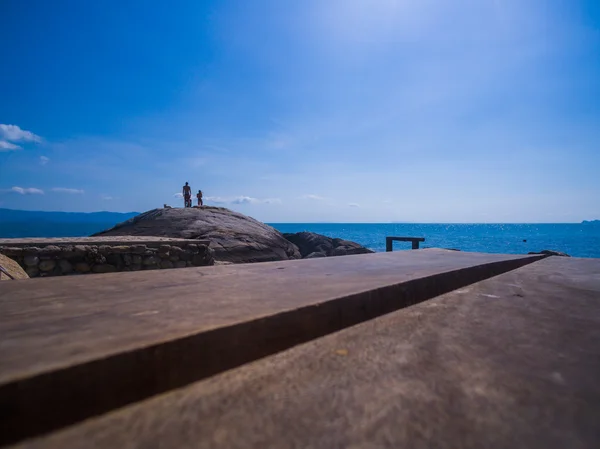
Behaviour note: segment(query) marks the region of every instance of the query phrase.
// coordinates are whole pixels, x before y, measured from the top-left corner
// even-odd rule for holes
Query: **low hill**
[[[92,236],[156,236],[210,240],[217,261],[241,263],[296,259],[302,258],[298,248],[287,240],[280,232],[269,226],[252,218],[225,208],[205,206],[201,208],[171,208],[155,209],[136,216],[105,231],[94,234]]]

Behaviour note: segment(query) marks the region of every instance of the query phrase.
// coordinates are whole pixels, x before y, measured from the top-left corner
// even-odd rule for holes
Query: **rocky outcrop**
[[[527,254],[532,255],[545,255],[552,256],[571,257],[568,254],[551,250],[543,250],[539,252],[530,252]]]
[[[286,239],[298,247],[302,258],[311,258],[372,253],[375,252],[354,242],[337,238],[332,238],[322,235],[310,232],[300,232],[298,233],[287,233],[283,235]]]
[[[15,279],[13,280],[22,279],[28,279],[29,277],[23,269],[17,262],[6,256],[0,253],[0,265],[3,270],[0,270],[0,281],[8,280]]]
[[[225,208],[205,206],[201,208],[164,208],[148,211],[117,225],[109,230],[98,233],[93,236],[152,236],[209,240],[216,261],[223,262],[241,263],[299,259],[301,255],[296,246],[284,238],[280,232],[271,227],[252,218]]]

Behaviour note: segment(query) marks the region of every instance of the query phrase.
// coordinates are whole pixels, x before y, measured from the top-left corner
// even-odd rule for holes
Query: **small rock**
[[[185,268],[187,265],[188,264],[184,261],[180,261],[182,260],[175,262],[175,268]]]
[[[130,253],[131,251],[131,247],[129,246],[120,245],[118,246],[113,246],[112,248],[112,252],[114,253],[121,254]]]
[[[24,258],[24,264],[28,267],[33,267],[38,265],[39,261],[39,257],[38,257],[35,255],[26,255]]]
[[[138,271],[142,269],[142,268],[141,264],[132,264],[130,268],[132,272],[133,271]]]
[[[158,257],[154,256],[149,256],[143,259],[143,265],[147,266],[151,266],[156,265],[159,263],[160,263],[160,259]]]
[[[131,254],[123,254],[122,259],[123,257],[123,261],[126,266],[130,266],[133,262],[133,258]],[[137,257],[139,257],[138,255]]]
[[[318,258],[327,257],[327,255],[323,252],[313,252],[304,257],[306,259]]]
[[[68,261],[63,259],[59,261],[59,267],[62,274],[68,274],[72,272],[73,271],[73,267],[71,263]]]
[[[169,269],[174,268],[174,266],[172,262],[168,260],[162,260],[160,263],[160,267],[163,269]]]
[[[193,256],[194,255],[190,252],[192,251],[184,251],[179,255],[179,259],[183,261],[191,261]]]
[[[133,255],[132,258],[132,265],[141,265],[143,260],[141,256],[139,255]]]
[[[178,255],[182,253],[183,251],[184,250],[180,247],[175,246],[171,246],[170,249],[170,254],[173,255]]]
[[[158,251],[161,254],[169,253],[171,246],[169,245],[160,245]]]
[[[25,270],[27,274],[30,278],[37,277],[38,277],[40,273],[38,268],[36,267],[38,266],[30,266]]]
[[[79,273],[88,273],[91,269],[89,264],[85,262],[80,262],[75,264],[75,271]]]
[[[112,253],[114,254],[108,254],[106,257],[106,261],[107,263],[112,265],[119,266],[123,264],[123,261],[120,254],[116,254]]]
[[[342,246],[337,246],[339,247],[334,248],[332,252],[331,253],[332,256],[343,256],[348,255],[348,251],[346,247]]]
[[[147,246],[145,245],[134,245],[132,249],[132,252],[138,254],[142,254],[146,252],[147,250]]]
[[[56,261],[51,259],[47,260],[43,260],[40,262],[38,267],[41,272],[49,272],[53,270],[56,266]]]
[[[92,269],[93,273],[105,273],[116,272],[117,270],[118,269],[114,266],[109,264],[101,264],[97,265],[94,265]]]

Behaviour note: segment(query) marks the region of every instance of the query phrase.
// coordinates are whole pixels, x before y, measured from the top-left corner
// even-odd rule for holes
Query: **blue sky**
[[[204,191],[207,203],[226,206],[269,222],[575,222],[600,216],[600,1],[472,0],[449,2],[444,0],[212,1],[37,1],[5,0],[0,3],[0,40],[3,44],[0,87],[0,207],[40,210],[91,211],[139,211],[183,202],[174,196],[185,181]]]

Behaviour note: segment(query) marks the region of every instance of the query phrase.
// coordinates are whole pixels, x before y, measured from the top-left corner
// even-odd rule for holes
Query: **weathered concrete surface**
[[[260,448],[374,448],[494,448],[595,449],[600,447],[600,356],[600,260],[550,258],[342,331],[166,394],[88,421],[45,438],[30,441],[18,448]]]
[[[0,405],[15,412],[4,420],[8,430],[0,432],[6,440],[53,429],[194,381],[338,330],[534,261],[542,257],[464,253],[436,250],[424,250],[259,264],[196,268],[166,272],[105,274],[83,279],[79,277],[36,279],[23,283],[4,283],[0,288],[0,333],[3,337],[0,346]]]
[[[27,274],[16,261],[0,253],[0,265],[10,274],[10,278],[7,274],[0,272],[0,281],[9,280],[29,279],[29,276]]]
[[[285,239],[282,234],[273,228],[252,218],[225,208],[205,206],[201,208],[185,208],[155,209],[139,215],[108,230],[95,234],[95,236],[122,236],[126,235],[143,236],[157,236],[200,239],[209,240],[215,252],[215,259],[219,261],[226,261],[238,263],[258,262],[297,259],[301,257],[296,247]]]

